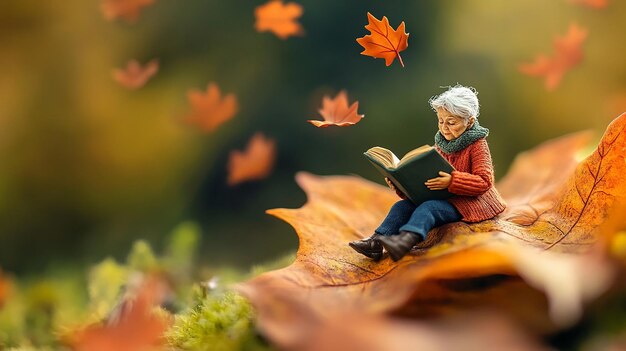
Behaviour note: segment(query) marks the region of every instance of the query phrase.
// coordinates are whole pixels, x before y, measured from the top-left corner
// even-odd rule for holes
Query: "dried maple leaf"
[[[122,18],[132,24],[138,20],[141,10],[145,7],[147,7],[153,4],[155,0],[102,0],[100,8],[106,20],[114,20],[118,18]]]
[[[296,21],[303,13],[302,6],[293,2],[283,4],[281,0],[270,0],[270,1],[255,8],[255,14],[256,20],[255,27],[258,32],[270,31],[277,35],[280,39],[285,39],[290,36],[303,35],[303,27]]]
[[[258,132],[253,136],[248,144],[247,149],[243,152],[235,150],[231,152],[228,165],[228,184],[232,186],[245,181],[256,180],[266,178],[272,171],[275,160],[276,149],[274,140],[266,138],[262,133]]]
[[[626,113],[609,125],[595,152],[579,163],[577,157],[589,135],[584,132],[546,143],[516,159],[509,173],[498,186],[509,205],[501,216],[478,223],[455,222],[434,229],[412,254],[395,263],[388,259],[374,262],[355,252],[346,244],[350,241],[369,236],[381,221],[397,198],[389,189],[357,177],[347,176],[318,177],[304,173],[298,174],[297,181],[307,194],[308,202],[301,209],[276,209],[267,211],[291,224],[298,234],[300,242],[296,260],[290,267],[260,276],[238,287],[258,309],[258,326],[276,345],[286,348],[298,348],[329,323],[344,322],[351,314],[424,317],[449,316],[480,307],[491,308],[511,316],[530,330],[545,333],[570,325],[579,317],[581,304],[599,294],[611,283],[611,269],[602,259],[596,262],[585,254],[596,242],[598,229],[606,220],[608,213],[626,200],[626,187],[624,153],[626,146]]]
[[[129,89],[137,89],[143,87],[148,80],[158,72],[159,66],[158,60],[154,59],[147,63],[142,67],[140,63],[136,60],[129,61],[125,69],[113,69],[113,78],[121,85]]]
[[[554,90],[560,83],[565,73],[581,62],[583,57],[583,53],[581,47],[587,36],[587,30],[575,24],[571,24],[565,37],[561,38],[557,37],[554,41],[554,47],[555,53],[551,58],[544,55],[538,55],[533,63],[525,63],[518,66],[521,72],[530,76],[545,77],[545,86],[547,90]]]
[[[161,350],[165,344],[163,335],[172,322],[171,318],[165,315],[156,314],[153,307],[159,304],[164,294],[164,281],[152,277],[142,282],[135,295],[124,300],[121,309],[120,317],[109,323],[92,325],[72,336],[69,342],[75,351],[113,351]]]
[[[222,98],[218,86],[214,83],[209,83],[206,93],[194,90],[188,91],[188,101],[192,108],[191,112],[184,120],[188,123],[196,126],[206,132],[212,132],[225,122],[232,118],[236,113],[238,109],[238,105],[237,100],[234,94],[227,95]]]
[[[596,9],[600,9],[605,8],[608,6],[608,0],[570,0],[572,4],[577,4],[585,6]]]
[[[390,66],[396,57],[397,57],[403,68],[405,66],[399,53],[408,47],[408,38],[409,34],[405,32],[405,25],[404,21],[394,30],[389,24],[388,18],[384,15],[382,21],[375,18],[372,14],[368,12],[368,24],[364,27],[372,33],[356,40],[365,50],[360,54],[378,58],[384,58],[386,66]]]
[[[312,120],[307,121],[317,127],[327,127],[332,125],[339,126],[349,126],[358,123],[365,115],[358,115],[358,101],[355,101],[352,105],[348,106],[348,100],[346,91],[340,91],[334,99],[324,95],[322,107],[319,111],[320,115],[324,118],[324,121]]]

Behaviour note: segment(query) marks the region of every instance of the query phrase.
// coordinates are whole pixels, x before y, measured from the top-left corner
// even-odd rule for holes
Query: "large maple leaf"
[[[358,106],[360,102],[356,101],[349,106],[348,103],[347,93],[342,89],[333,100],[328,96],[324,96],[323,100],[322,107],[319,111],[320,115],[324,118],[324,121],[312,120],[307,121],[317,127],[325,128],[333,125],[336,126],[350,126],[359,122],[365,115],[358,114]]]
[[[282,39],[286,39],[291,36],[302,35],[304,31],[297,19],[302,16],[303,10],[301,5],[292,2],[283,4],[281,0],[270,0],[270,1],[255,8],[255,14],[256,20],[255,27],[258,32],[271,31],[277,36]]]
[[[409,34],[405,32],[405,25],[404,21],[394,30],[390,25],[386,16],[383,16],[382,21],[375,18],[372,14],[368,12],[368,24],[364,27],[372,33],[356,40],[365,50],[360,54],[378,58],[384,58],[386,66],[390,66],[397,56],[402,68],[404,65],[400,52],[404,50],[408,47],[408,38]]]
[[[225,122],[229,120],[235,115],[238,110],[238,104],[235,94],[228,94],[222,98],[219,87],[214,83],[209,83],[206,93],[200,91],[192,90],[188,92],[188,101],[192,108],[191,112],[184,120],[188,123],[196,126],[206,132],[212,132]]]
[[[357,322],[380,326],[360,331],[385,337],[379,330],[391,330],[389,316],[398,315],[416,317],[451,316],[463,311],[487,308],[496,309],[532,331],[547,332],[573,324],[580,316],[584,302],[605,291],[612,281],[612,270],[603,256],[588,256],[600,229],[606,222],[610,212],[626,199],[625,159],[626,137],[626,113],[610,124],[595,151],[581,162],[577,159],[589,140],[589,133],[580,133],[553,140],[520,155],[505,178],[497,186],[509,204],[504,213],[494,219],[472,224],[462,222],[450,223],[431,231],[426,241],[396,264],[389,259],[375,262],[356,253],[346,243],[369,236],[381,221],[397,198],[389,189],[354,176],[337,176],[321,177],[303,173],[297,174],[297,181],[309,196],[306,205],[299,209],[274,209],[267,212],[286,221],[295,228],[300,240],[296,261],[287,268],[267,273],[239,286],[240,291],[250,298],[257,310],[259,327],[276,345],[288,349],[312,349],[310,341],[320,337],[357,339],[354,331],[338,334],[329,332],[329,327]]]
[[[575,24],[571,24],[567,34],[562,38],[557,37],[554,41],[554,55],[550,57],[543,55],[538,55],[534,62],[521,64],[518,69],[523,73],[530,76],[545,77],[545,86],[547,90],[554,90],[560,83],[565,73],[581,62],[583,58],[583,53],[581,47],[587,36],[587,30]]]

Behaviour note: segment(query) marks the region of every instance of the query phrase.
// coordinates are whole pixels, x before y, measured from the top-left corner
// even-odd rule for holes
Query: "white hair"
[[[435,113],[438,108],[443,108],[452,114],[468,120],[472,117],[477,119],[479,115],[479,102],[477,96],[477,91],[472,87],[467,87],[457,84],[441,94],[430,98],[429,102]]]

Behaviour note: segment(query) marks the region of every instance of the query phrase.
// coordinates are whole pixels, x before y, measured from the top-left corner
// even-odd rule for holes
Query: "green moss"
[[[219,351],[242,350],[272,350],[255,334],[252,321],[253,315],[252,308],[247,300],[234,292],[229,292],[218,296],[209,296],[200,304],[186,313],[176,316],[174,326],[165,334],[169,344],[174,347],[185,350],[210,350]]]

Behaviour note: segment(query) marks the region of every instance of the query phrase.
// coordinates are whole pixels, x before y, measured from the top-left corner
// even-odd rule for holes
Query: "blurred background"
[[[599,137],[608,123],[626,108],[626,42],[619,28],[626,15],[626,3],[617,0],[600,9],[569,1],[436,0],[356,1],[302,0],[304,35],[281,40],[272,33],[255,31],[254,9],[263,1],[159,0],[144,9],[136,23],[105,20],[96,1],[0,1],[0,266],[5,271],[22,274],[45,271],[55,266],[91,264],[109,256],[124,258],[132,242],[140,238],[159,248],[172,230],[185,221],[197,222],[201,235],[199,253],[200,264],[218,267],[247,267],[297,249],[297,238],[290,226],[264,213],[267,208],[302,206],[307,199],[293,179],[300,170],[320,175],[355,174],[383,184],[381,177],[361,153],[376,144],[402,154],[425,143],[432,144],[437,125],[427,99],[444,91],[442,87],[459,83],[477,88],[481,105],[480,123],[491,130],[489,140],[498,180],[505,175],[515,155],[546,140],[589,128]],[[537,54],[554,55],[553,38],[565,36],[572,22],[588,30],[581,63],[566,72],[558,88],[548,92],[542,79],[521,74],[518,65],[533,62]],[[276,141],[277,155],[274,170],[268,178],[228,187],[226,167],[231,150],[242,150],[257,130]],[[190,112],[187,91],[205,90],[209,82],[216,82],[224,93],[236,94],[240,108],[234,118],[208,134],[181,121]],[[362,49],[355,39],[366,35],[367,11],[379,18],[386,15],[394,29],[405,20],[409,46],[402,54],[405,67],[360,55]],[[333,96],[346,88],[350,102],[357,100],[364,119],[353,127],[318,129],[305,121],[317,118],[323,95]],[[112,79],[112,70],[135,58],[142,63],[157,58],[161,69],[141,90],[127,90]]]

